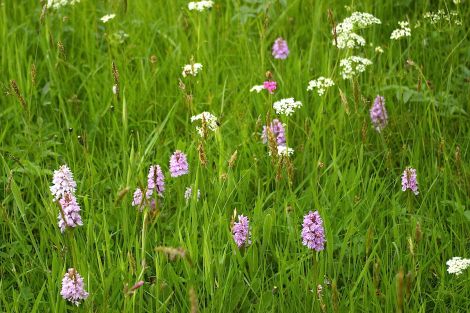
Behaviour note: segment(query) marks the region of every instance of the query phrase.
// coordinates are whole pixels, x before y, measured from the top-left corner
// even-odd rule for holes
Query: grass
[[[305,0],[263,1],[219,0],[210,12],[188,12],[187,1],[88,1],[47,13],[42,20],[39,2],[0,0],[0,79],[2,87],[0,118],[0,239],[0,312],[182,312],[191,311],[190,290],[194,290],[201,312],[466,312],[470,310],[470,272],[457,276],[447,274],[445,262],[453,256],[469,257],[470,211],[470,152],[468,2],[456,5],[451,1],[321,1]],[[333,47],[328,9],[338,23],[353,11],[370,12],[383,22],[361,32],[368,44],[353,53],[372,59],[373,65],[352,81],[343,81],[339,72],[339,61],[354,52]],[[288,118],[281,118],[287,125],[288,144],[295,149],[291,185],[285,167],[279,174],[259,136],[268,114],[273,117],[272,102],[289,96],[302,101],[303,107]],[[74,173],[84,226],[61,233],[57,225],[58,208],[49,192],[53,170],[66,163]],[[166,190],[157,215],[154,211],[140,212],[131,206],[133,189],[145,185],[149,165],[161,164],[166,176]],[[302,216],[317,209],[324,220],[327,240],[325,251],[317,253],[303,246],[300,237]],[[61,280],[69,267],[75,267],[84,278],[89,297],[77,308],[60,298]],[[207,110],[219,117],[220,128],[205,141],[206,167],[200,165],[197,147],[200,140],[189,117]],[[235,210],[251,219],[252,245],[240,251],[232,240],[230,222]],[[381,134],[370,125],[369,108],[377,93],[385,97],[390,123]],[[177,148],[187,153],[191,174],[174,179],[168,175],[168,159]],[[400,176],[407,165],[417,168],[420,195],[401,192]],[[423,16],[424,12],[455,9],[463,25],[445,21],[432,26]],[[322,97],[306,90],[308,81],[319,76],[332,77],[336,84]],[[273,95],[249,93],[251,86],[262,83],[269,69],[280,87]],[[279,35],[287,39],[291,53],[284,62],[271,58],[271,45]],[[388,39],[400,20],[410,20],[412,36],[396,42]],[[182,79],[181,68],[193,58],[204,66],[198,77]],[[154,249],[159,246],[184,248],[187,258],[173,260]],[[201,190],[201,199],[185,201],[183,194],[189,184]],[[112,61],[118,68],[120,80],[119,98],[113,95]],[[140,280],[146,283],[132,295],[125,295],[123,288]],[[104,25],[99,19],[112,11],[118,16]],[[121,44],[116,34],[120,29],[129,35]],[[238,156],[232,168],[227,163],[236,150]],[[320,283],[323,287],[321,301],[315,291]],[[11,85],[15,80],[23,103]],[[373,51],[380,44],[384,54]]]

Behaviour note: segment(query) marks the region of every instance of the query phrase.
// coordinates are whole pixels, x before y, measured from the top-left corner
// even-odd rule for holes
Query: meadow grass
[[[1,0],[0,5],[0,79],[2,86],[0,118],[0,213],[0,312],[190,312],[192,292],[200,312],[468,312],[470,308],[470,272],[457,276],[447,273],[445,262],[453,256],[470,257],[470,137],[469,100],[470,60],[468,0],[456,5],[451,1],[410,1],[218,0],[211,11],[188,12],[187,1],[85,1],[43,14],[40,2],[32,0]],[[272,102],[289,96],[301,101],[304,106],[286,119],[288,143],[294,149],[292,182],[288,177],[288,170],[273,163],[259,137],[268,114],[273,119]],[[57,225],[58,207],[50,193],[52,173],[65,163],[73,170],[84,225],[61,233]],[[333,46],[328,9],[337,23],[355,11],[371,13],[383,22],[361,31],[368,44],[358,50],[339,50]],[[166,190],[157,212],[147,209],[141,212],[131,205],[134,188],[145,185],[150,164],[160,164],[166,175]],[[302,216],[317,209],[323,218],[327,242],[323,252],[314,252],[301,244]],[[77,309],[60,296],[62,277],[71,266],[83,276],[89,296]],[[205,140],[206,167],[200,164],[197,147],[200,140],[190,117],[206,110],[219,117],[220,127]],[[249,217],[253,244],[239,250],[232,238],[230,222],[235,211]],[[342,80],[338,61],[352,54],[368,57],[374,63],[353,80]],[[376,95],[384,95],[390,122],[381,134],[370,124],[369,109]],[[170,179],[167,162],[175,149],[187,153],[190,175]],[[400,176],[407,165],[417,169],[420,195],[401,191]],[[320,76],[332,77],[336,84],[322,97],[306,90],[309,81]],[[444,20],[433,26],[422,15],[439,9],[456,12],[462,26]],[[268,70],[279,85],[274,94],[248,92],[252,86],[262,83]],[[286,60],[275,60],[270,53],[275,38],[286,38],[291,53]],[[412,36],[391,42],[390,34],[402,20],[410,21]],[[204,65],[197,77],[182,78],[181,70],[191,59]],[[187,256],[171,260],[155,247],[182,247]],[[201,198],[183,199],[188,185],[201,190]],[[119,72],[119,97],[113,94],[113,61]],[[130,296],[122,290],[142,279],[145,284]],[[118,15],[105,24],[99,19],[110,12]],[[121,41],[115,33],[121,30],[129,35]],[[228,161],[237,150],[237,158],[230,167]],[[384,53],[375,53],[375,46],[382,46]],[[323,285],[321,300],[316,286]]]

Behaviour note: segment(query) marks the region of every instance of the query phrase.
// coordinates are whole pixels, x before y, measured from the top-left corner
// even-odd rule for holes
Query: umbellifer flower
[[[196,129],[201,137],[204,137],[204,129],[214,131],[219,127],[218,121],[216,116],[209,112],[203,112],[199,114],[191,117],[191,122],[198,121],[196,120],[201,120],[203,125],[201,127],[197,126]]]
[[[411,30],[409,26],[409,22],[405,21],[400,21],[399,24],[400,28],[393,30],[390,39],[395,40],[397,40],[404,37],[410,37],[411,35]]]
[[[318,96],[322,96],[328,88],[334,85],[334,83],[332,79],[321,76],[318,79],[310,81],[307,88],[307,91],[312,91],[310,90],[317,89]]]
[[[447,271],[449,272],[447,273],[459,275],[467,268],[470,267],[470,259],[466,259],[459,257],[453,257],[453,258],[447,261],[446,263],[448,267]]]
[[[290,116],[295,110],[296,109],[301,107],[302,105],[303,104],[299,101],[295,101],[294,98],[285,98],[287,99],[282,99],[278,101],[274,102],[273,107],[275,110],[277,114],[281,114],[283,115]]]
[[[249,228],[249,221],[247,217],[239,214],[238,218],[238,222],[235,222],[232,229],[233,235],[234,240],[237,245],[239,248],[243,246],[245,247],[251,244],[251,239],[250,241],[251,234]]]
[[[385,101],[383,96],[378,95],[375,99],[372,107],[370,110],[370,115],[372,123],[373,124],[375,129],[380,133],[386,126],[388,122],[388,117],[387,112],[385,106]]]
[[[115,18],[116,14],[106,14],[108,15],[104,15],[103,18],[102,16],[100,20],[104,23],[106,23],[110,20],[114,18]]]
[[[203,67],[204,66],[200,63],[195,63],[193,64],[188,64],[183,67],[182,75],[183,77],[187,77],[189,75],[196,76]]]
[[[280,37],[275,40],[275,41],[272,48],[272,55],[273,55],[275,59],[286,59],[289,53],[289,48],[288,50],[287,42],[282,38]]]
[[[201,1],[197,2],[189,2],[188,4],[188,8],[190,11],[195,10],[202,12],[204,10],[212,8],[212,7],[214,3],[213,1]]]
[[[302,235],[302,243],[309,248],[318,251],[320,251],[324,249],[325,238],[323,225],[323,221],[319,215],[318,211],[312,212],[311,211],[306,215],[304,216],[303,223],[303,227],[301,235]]]
[[[170,159],[170,169],[171,177],[178,177],[189,173],[189,167],[187,161],[186,155],[182,152],[178,150],[173,153]]]
[[[83,279],[79,273],[73,268],[69,268],[67,273],[64,276],[62,280],[62,288],[60,293],[62,297],[66,300],[71,302],[77,306],[81,303],[79,302],[88,298],[89,293],[85,291],[84,286]]]
[[[368,59],[356,56],[352,56],[347,58],[340,60],[340,65],[342,78],[345,79],[351,79],[358,74],[364,72],[367,66],[371,65],[373,63]]]
[[[402,191],[407,191],[405,190],[410,189],[415,195],[419,195],[417,178],[416,169],[409,167],[407,167],[404,171],[402,175]]]

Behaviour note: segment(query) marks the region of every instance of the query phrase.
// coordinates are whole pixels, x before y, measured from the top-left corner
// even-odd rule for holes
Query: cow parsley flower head
[[[282,99],[278,101],[274,102],[273,107],[277,114],[281,114],[283,115],[290,116],[294,111],[302,106],[302,103],[299,101],[295,101],[294,98],[285,98],[287,99]]]
[[[62,7],[70,5],[73,5],[80,2],[80,0],[48,0],[47,3],[47,8],[59,9]]]
[[[318,96],[322,96],[329,87],[334,86],[334,83],[332,79],[321,76],[318,79],[310,81],[307,88],[307,91],[312,91],[313,89],[317,89]]]
[[[212,8],[214,3],[213,1],[199,1],[197,2],[189,2],[188,4],[188,8],[190,11],[195,10],[199,11],[200,12],[204,11],[204,10]]]
[[[200,136],[203,137],[205,136],[204,131],[204,129],[207,129],[211,131],[215,131],[219,128],[218,120],[216,116],[209,112],[203,112],[199,114],[191,117],[191,122],[198,121],[199,119],[202,123],[202,127],[197,126],[196,129]]]
[[[136,206],[140,207],[142,206],[143,196],[142,190],[139,188],[137,188],[134,193],[133,196],[132,206]]]
[[[251,234],[249,228],[249,221],[247,217],[242,215],[238,215],[238,222],[235,222],[232,229],[233,237],[235,242],[239,248],[241,247],[245,247],[251,244],[251,239],[250,241]]]
[[[114,18],[115,18],[116,14],[106,14],[108,15],[104,15],[103,18],[102,16],[100,20],[104,23],[106,23],[110,20]]]
[[[286,146],[284,145],[278,145],[277,149],[278,151],[278,156],[283,156],[288,157],[294,154],[294,149]]]
[[[370,110],[370,117],[376,131],[380,133],[386,126],[388,122],[388,118],[387,111],[385,107],[385,101],[383,96],[378,95],[375,99],[372,107]]]
[[[399,24],[400,28],[393,30],[390,39],[395,40],[402,39],[400,38],[406,37],[410,37],[411,35],[411,30],[409,26],[409,22],[407,21],[400,21]]]
[[[189,75],[196,76],[203,67],[204,66],[200,63],[194,63],[192,64],[188,64],[183,67],[182,75],[183,77],[187,77]]]
[[[185,197],[186,202],[189,201],[192,196],[192,187],[187,187],[184,194],[184,199]],[[201,199],[200,198],[200,191],[198,188],[197,193],[197,200]]]
[[[264,89],[265,89],[269,91],[269,93],[273,94],[275,92],[273,91],[277,89],[277,83],[274,81],[265,81],[263,84]]]
[[[467,259],[459,257],[453,257],[453,258],[447,261],[446,264],[449,268],[447,270],[449,274],[453,274],[460,275],[466,268],[470,267],[470,259]]]
[[[149,170],[147,184],[146,198],[148,199],[152,196],[154,191],[156,191],[158,196],[163,197],[163,193],[165,189],[164,182],[164,176],[160,166],[158,165],[152,165]]]
[[[351,79],[355,76],[365,71],[366,67],[372,64],[372,62],[368,59],[356,56],[352,56],[347,58],[340,60],[340,68],[341,68],[340,72],[342,76],[343,79]]]
[[[265,86],[263,85],[257,85],[253,86],[250,90],[250,92],[256,91],[258,93],[265,89]]]
[[[170,159],[170,171],[171,177],[178,177],[189,173],[189,167],[186,156],[182,151],[176,150]]]
[[[73,174],[67,165],[62,165],[59,169],[54,171],[53,178],[53,184],[50,188],[51,193],[54,197],[54,201],[56,201],[60,198],[64,197],[66,193],[67,194],[73,194],[76,189],[76,183],[73,178]]]
[[[375,52],[380,54],[384,53],[384,51],[382,47],[380,46],[376,46],[375,48]]]
[[[357,48],[363,46],[367,43],[363,37],[354,32],[354,30],[359,29],[365,28],[371,25],[376,24],[381,24],[380,20],[374,16],[368,13],[354,12],[351,16],[346,18],[340,23],[332,30],[333,35],[337,35],[333,41],[333,45],[340,49],[349,48]]]
[[[410,189],[415,195],[419,195],[417,178],[416,169],[409,167],[407,167],[404,171],[402,175],[402,191],[407,191],[405,190]]]
[[[433,12],[426,12],[423,16],[425,20],[430,22],[430,24],[434,25],[438,25],[442,22],[443,23],[451,24],[452,23],[458,26],[462,25],[462,22],[457,11],[453,10],[449,12],[447,12],[441,9],[437,10],[439,11]]]
[[[320,216],[318,212],[319,211],[311,212],[304,216],[303,223],[303,228],[301,233],[302,239],[302,243],[309,248],[318,251],[324,250],[325,237],[324,232],[323,221]]]
[[[82,300],[86,300],[89,294],[85,291],[83,279],[79,273],[73,268],[69,268],[67,273],[64,276],[62,280],[62,286],[60,294],[65,300],[69,301],[75,305],[78,306]]]
[[[273,55],[275,59],[286,59],[289,54],[289,49],[287,45],[287,42],[282,38],[280,37],[275,40],[275,41],[272,48],[272,55]]]
[[[271,123],[269,127],[269,128],[273,134],[276,139],[277,146],[281,145],[285,145],[286,143],[285,130],[284,126],[278,119],[274,119]],[[263,129],[261,137],[264,144],[268,143],[268,127],[263,125]]]

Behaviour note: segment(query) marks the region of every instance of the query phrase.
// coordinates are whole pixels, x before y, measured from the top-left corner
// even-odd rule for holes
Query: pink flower
[[[182,151],[176,150],[170,159],[170,171],[171,177],[178,177],[189,173],[189,167],[186,156]]]
[[[239,214],[238,219],[239,221],[234,223],[232,231],[234,240],[238,247],[247,246],[251,244],[251,242],[250,238],[251,234],[249,228],[249,221],[247,217]]]
[[[149,170],[148,177],[148,184],[146,194],[147,199],[149,199],[152,195],[154,191],[156,191],[158,195],[158,196],[163,197],[163,193],[165,189],[164,184],[164,176],[161,169],[159,165],[152,165]]]
[[[287,43],[283,38],[279,37],[280,38],[277,38],[273,45],[272,50],[272,55],[273,55],[275,59],[286,59],[289,53],[289,49],[288,48]]]
[[[407,191],[405,190],[410,189],[415,195],[419,195],[417,178],[416,169],[409,167],[407,167],[404,171],[402,175],[402,191]]]
[[[85,291],[84,286],[83,279],[79,273],[73,268],[70,268],[64,276],[62,280],[62,286],[60,294],[64,299],[69,301],[78,306],[81,300],[86,300],[89,294]]]
[[[64,197],[59,200],[59,202],[61,209],[58,215],[58,225],[61,230],[61,232],[65,232],[66,227],[74,227],[83,225],[83,223],[80,214],[80,207],[78,204],[74,195],[70,193],[66,193]]]
[[[302,233],[301,233],[303,245],[307,246],[308,248],[313,249],[317,251],[320,251],[324,249],[325,237],[324,232],[323,221],[319,215],[318,211],[312,212],[311,211],[306,215],[304,216]]]
[[[277,89],[277,83],[274,81],[266,81],[263,83],[263,87],[267,90],[269,91],[269,93],[273,94],[275,89]]]

